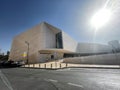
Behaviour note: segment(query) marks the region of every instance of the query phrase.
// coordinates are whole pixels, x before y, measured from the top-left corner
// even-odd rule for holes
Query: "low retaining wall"
[[[89,56],[79,57],[69,58],[65,58],[63,61],[63,63],[67,63],[78,64],[92,64],[105,65],[120,65],[120,53],[116,53],[118,54],[107,54],[97,55]]]

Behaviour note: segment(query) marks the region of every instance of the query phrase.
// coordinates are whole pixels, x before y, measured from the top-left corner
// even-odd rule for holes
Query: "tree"
[[[0,60],[5,61],[7,61],[9,57],[10,52],[8,50],[6,55],[4,55],[4,53],[0,55]]]
[[[11,51],[7,51],[7,55],[9,56],[10,52]]]

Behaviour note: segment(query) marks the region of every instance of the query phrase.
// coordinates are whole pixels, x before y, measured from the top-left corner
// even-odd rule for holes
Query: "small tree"
[[[6,54],[6,55],[3,53],[1,53],[0,58],[0,60],[5,61],[7,61],[9,57],[10,52],[8,50]]]
[[[9,56],[10,52],[11,51],[7,51],[7,55]]]

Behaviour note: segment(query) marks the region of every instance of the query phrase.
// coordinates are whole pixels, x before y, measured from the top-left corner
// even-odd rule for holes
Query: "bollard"
[[[31,67],[31,64],[29,64],[29,67]]]
[[[61,62],[60,64],[60,69],[61,67]]]
[[[52,65],[51,63],[51,67],[52,69]]]
[[[34,63],[33,66],[34,68]]]
[[[44,67],[46,68],[46,64],[44,64],[45,66]]]
[[[39,63],[39,67],[40,69],[40,65]]]
[[[66,62],[66,66],[67,68],[67,64]]]

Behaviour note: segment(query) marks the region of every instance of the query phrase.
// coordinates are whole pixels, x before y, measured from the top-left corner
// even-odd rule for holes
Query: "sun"
[[[101,27],[107,23],[110,19],[112,14],[110,10],[108,9],[104,9],[106,8],[100,10],[96,13],[95,14],[92,18],[91,21],[92,26],[93,26],[97,29]]]

